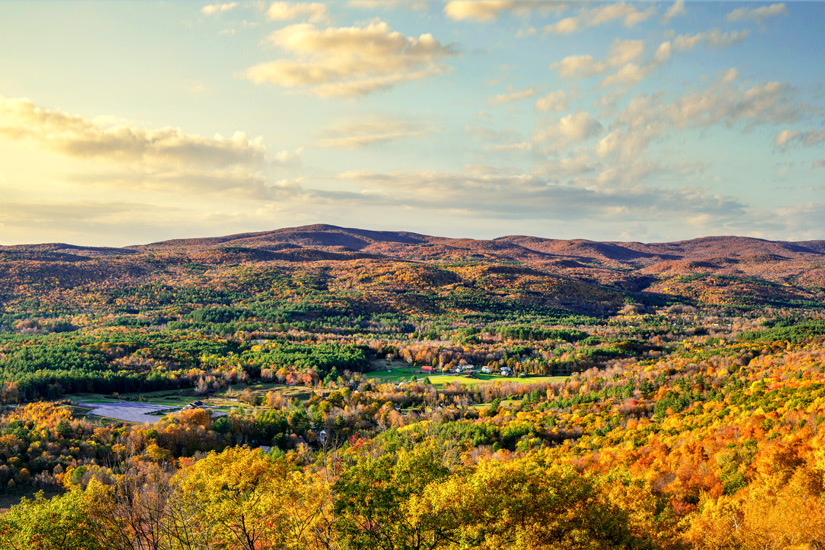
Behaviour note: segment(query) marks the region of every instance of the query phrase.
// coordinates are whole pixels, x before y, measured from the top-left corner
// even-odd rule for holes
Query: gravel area
[[[86,403],[82,402],[76,404],[83,407],[88,407],[94,409],[87,414],[111,418],[130,422],[143,423],[155,423],[160,420],[161,416],[152,415],[148,413],[164,410],[168,410],[174,407],[128,402],[106,403]]]

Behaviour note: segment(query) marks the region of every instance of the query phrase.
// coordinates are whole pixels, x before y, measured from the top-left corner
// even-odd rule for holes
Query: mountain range
[[[713,236],[675,242],[657,243],[550,239],[523,235],[510,235],[488,240],[432,236],[402,231],[378,231],[322,225],[307,226],[216,237],[172,240],[118,248],[87,247],[62,244],[0,246],[0,275],[31,285],[44,278],[55,280],[61,286],[104,280],[111,282],[162,277],[173,278],[181,266],[215,270],[241,265],[279,265],[303,270],[323,268],[324,277],[338,280],[351,271],[385,273],[388,267],[397,274],[414,270],[416,277],[396,277],[394,286],[413,290],[422,285],[449,291],[449,285],[471,285],[493,277],[503,289],[541,292],[540,279],[557,286],[564,282],[582,285],[589,285],[597,295],[602,291],[644,299],[670,297],[695,303],[769,305],[819,305],[825,297],[825,241],[786,242],[734,236]],[[475,266],[475,270],[456,271],[456,266]]]

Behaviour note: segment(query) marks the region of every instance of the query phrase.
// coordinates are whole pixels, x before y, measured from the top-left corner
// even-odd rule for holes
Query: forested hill
[[[603,242],[510,236],[489,240],[458,239],[403,232],[372,231],[321,225],[210,238],[174,240],[122,248],[85,247],[62,244],[0,246],[0,303],[9,308],[35,291],[39,303],[48,304],[60,298],[61,308],[72,307],[71,293],[105,292],[114,284],[121,292],[148,284],[183,290],[232,286],[242,294],[249,292],[237,282],[255,279],[254,274],[290,285],[301,284],[340,296],[342,291],[358,291],[371,297],[362,304],[386,312],[431,312],[454,308],[482,314],[496,308],[504,298],[515,310],[550,310],[587,315],[613,313],[626,304],[658,305],[675,303],[745,307],[799,307],[821,303],[825,278],[825,241],[782,242],[740,237],[712,237],[669,243]],[[446,295],[457,296],[458,303],[442,303]],[[412,292],[422,299],[405,296]]]

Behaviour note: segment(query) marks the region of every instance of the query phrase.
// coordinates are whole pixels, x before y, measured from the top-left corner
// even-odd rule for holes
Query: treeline
[[[267,373],[270,380],[279,369],[286,373],[307,374],[316,382],[327,376],[337,367],[336,372],[365,370],[368,363],[366,347],[328,342],[296,344],[284,339],[276,339],[263,346],[254,346],[249,342],[192,333],[161,331],[139,331],[120,328],[98,333],[84,334],[74,332],[63,334],[0,337],[0,402],[9,403],[26,402],[38,399],[53,399],[72,393],[111,393],[142,392],[195,386],[202,378],[208,376],[221,381],[221,386],[250,378],[259,379]]]

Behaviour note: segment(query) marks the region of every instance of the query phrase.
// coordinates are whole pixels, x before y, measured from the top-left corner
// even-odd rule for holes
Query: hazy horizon
[[[825,79],[821,57],[825,2],[615,2],[609,3],[344,0],[333,2],[194,2],[162,3],[0,2],[0,47],[15,54],[0,57],[0,245],[63,243],[85,246],[116,246],[263,231],[321,223],[354,228],[485,239],[517,234],[550,238],[607,241],[671,242],[719,234],[792,241],[825,239]]]

